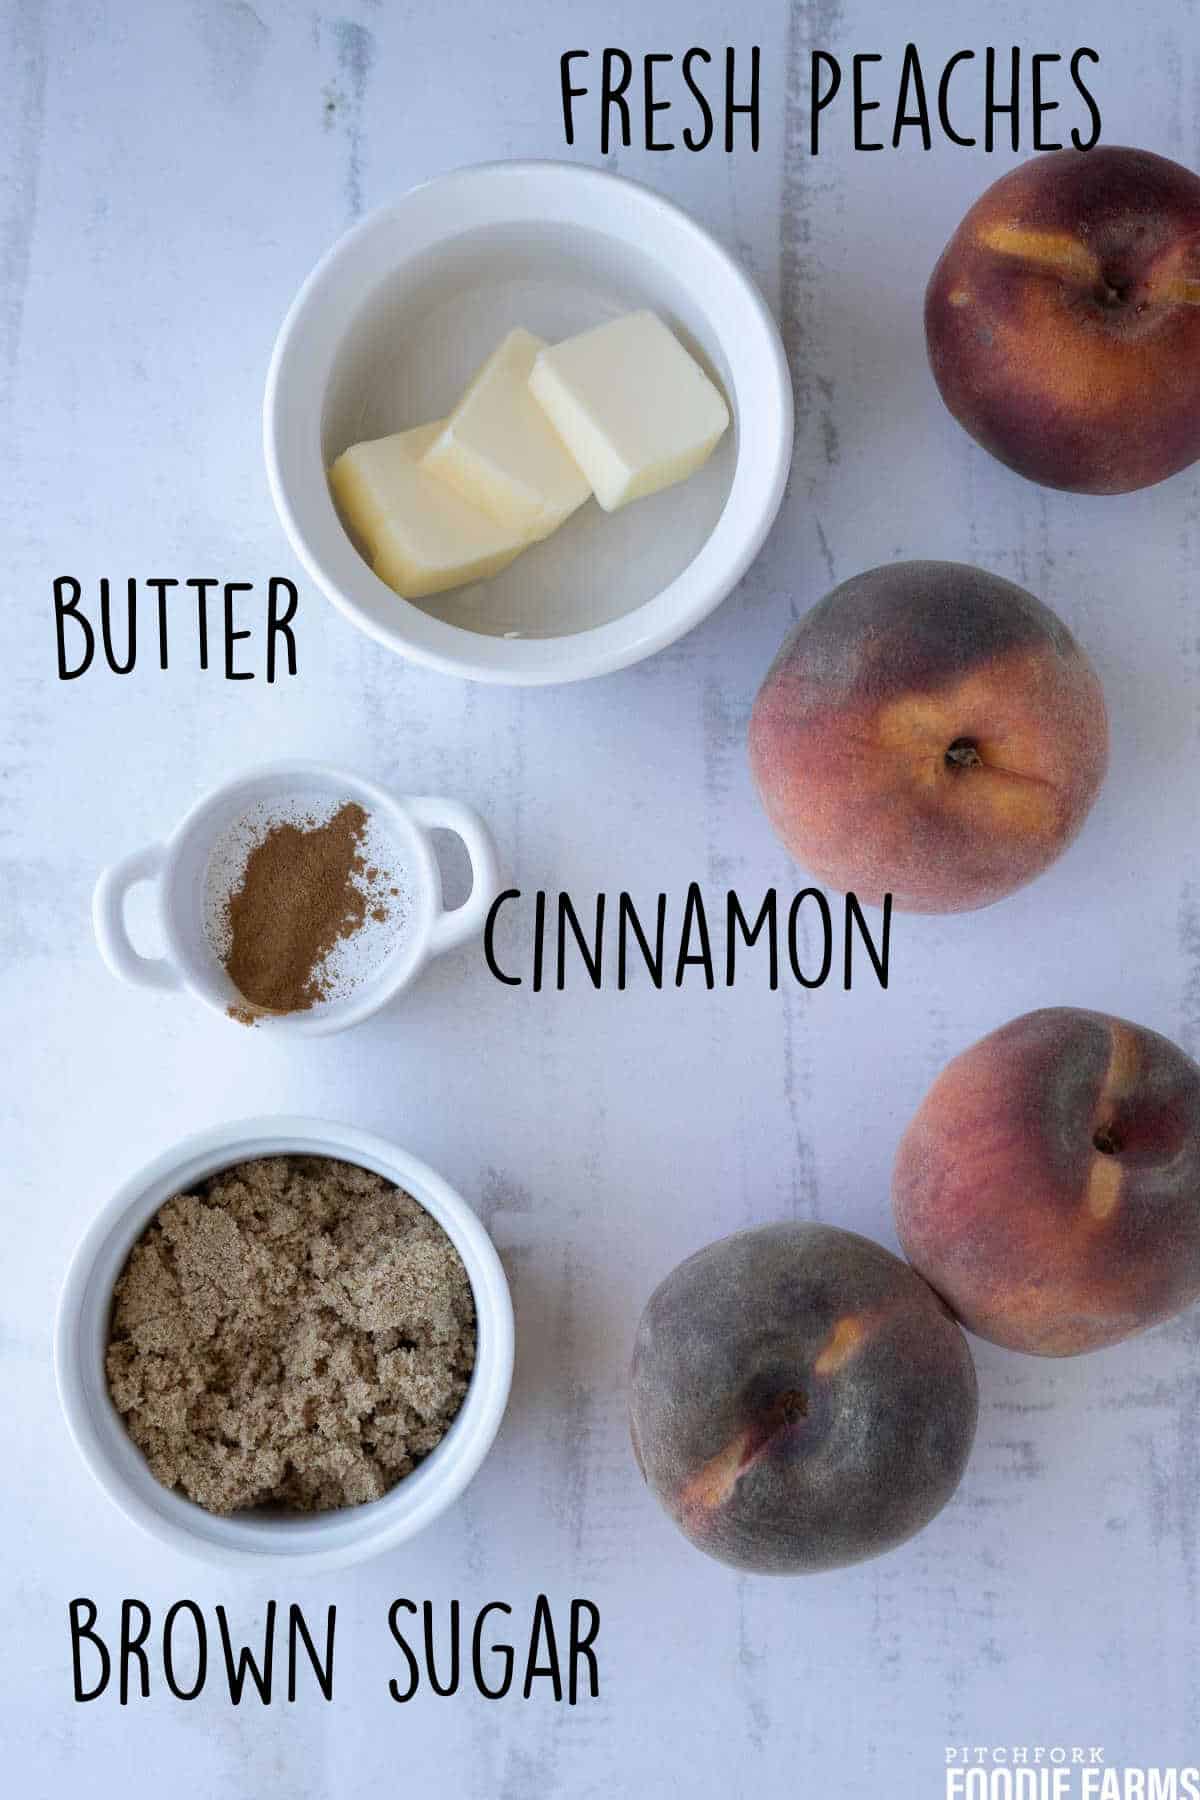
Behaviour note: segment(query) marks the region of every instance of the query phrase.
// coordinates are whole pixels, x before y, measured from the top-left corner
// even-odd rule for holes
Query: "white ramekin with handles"
[[[104,1492],[128,1519],[171,1548],[228,1568],[282,1569],[307,1574],[341,1567],[390,1549],[423,1528],[455,1500],[478,1470],[494,1439],[506,1407],[513,1367],[514,1327],[510,1291],[492,1240],[466,1201],[428,1166],[384,1140],[354,1127],[305,1118],[256,1118],[206,1131],[173,1148],[122,1186],[89,1227],[72,1260],[60,1298],[55,1335],[56,1376],[62,1411],[79,1453]],[[372,1170],[409,1192],[440,1224],[461,1255],[474,1295],[477,1320],[476,1363],[463,1405],[441,1442],[409,1475],[377,1501],[328,1513],[303,1515],[258,1510],[219,1518],[159,1483],[129,1435],[109,1395],[105,1367],[113,1288],[135,1243],[165,1200],[240,1162],[280,1154],[330,1157]]]
[[[510,161],[463,168],[437,176],[359,222],[330,249],[304,282],[280,329],[269,369],[264,402],[264,451],[272,497],[293,548],[315,583],[358,628],[400,655],[440,671],[486,682],[526,685],[571,681],[627,667],[671,643],[709,614],[740,581],[764,542],[784,494],[793,448],[793,387],[778,327],[752,279],[704,227],[675,204],[637,182],[586,165],[551,161]],[[453,406],[471,374],[509,328],[521,324],[551,341],[641,306],[655,310],[706,364],[724,390],[734,423],[711,463],[724,485],[718,494],[704,470],[682,488],[601,517],[590,501],[561,531],[522,556],[463,612],[449,596],[415,603],[399,597],[374,574],[345,531],[328,488],[327,468],[349,444],[439,418]],[[522,611],[519,630],[497,623],[505,590]]]
[[[205,887],[209,859],[221,833],[241,817],[299,800],[356,801],[377,822],[398,855],[411,913],[393,951],[370,976],[345,994],[305,1011],[262,1015],[255,1020],[260,1029],[311,1035],[340,1031],[369,1017],[413,981],[429,960],[479,935],[500,888],[499,864],[491,836],[477,813],[453,798],[396,795],[361,776],[317,762],[290,759],[258,768],[212,790],[194,805],[167,840],[130,853],[101,874],[93,895],[93,924],[100,951],[111,972],[129,983],[163,991],[188,990],[225,1015],[246,1005],[214,951],[205,928]],[[462,906],[448,910],[443,906],[441,873],[429,834],[435,828],[452,832],[462,840],[472,868],[472,888]],[[165,952],[162,956],[145,956],[132,944],[126,922],[126,901],[138,883],[153,883]]]

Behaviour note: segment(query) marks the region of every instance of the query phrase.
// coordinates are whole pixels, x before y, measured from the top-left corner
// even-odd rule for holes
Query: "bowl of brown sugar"
[[[343,1030],[374,1013],[414,980],[430,959],[479,935],[500,885],[496,852],[484,822],[468,807],[448,797],[394,794],[359,775],[311,761],[284,761],[256,769],[210,792],[194,806],[166,841],[137,850],[104,871],[93,897],[93,920],[100,951],[111,970],[129,983],[162,990],[187,989],[239,1024],[311,1034]],[[467,900],[451,910],[444,905],[440,867],[431,834],[440,829],[460,837],[470,862],[472,883]],[[143,882],[152,885],[165,952],[147,955],[135,946],[126,919],[128,895]]]
[[[493,1245],[467,1202],[430,1168],[368,1132],[307,1119],[264,1119],[193,1137],[124,1186],[94,1222],[75,1255],[60,1299],[55,1348],[58,1391],[71,1435],[96,1480],[125,1515],[157,1538],[211,1562],[330,1569],[377,1554],[419,1531],[455,1499],[483,1462],[504,1414],[513,1369],[513,1316],[507,1281]]]

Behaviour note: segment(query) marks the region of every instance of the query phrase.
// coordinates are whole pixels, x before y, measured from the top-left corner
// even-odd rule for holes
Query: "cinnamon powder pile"
[[[326,822],[276,822],[250,851],[239,887],[229,895],[227,905],[228,945],[222,961],[230,978],[247,1004],[229,1008],[232,1017],[251,1024],[258,1012],[288,1013],[307,1010],[330,996],[330,980],[323,966],[333,948],[360,930],[369,915],[378,921],[387,917],[386,905],[379,897],[380,871],[366,866],[362,848],[369,817],[359,803],[347,802]]]

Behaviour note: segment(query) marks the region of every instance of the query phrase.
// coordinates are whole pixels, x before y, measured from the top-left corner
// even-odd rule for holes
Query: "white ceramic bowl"
[[[91,1225],[75,1253],[59,1300],[54,1359],[61,1405],[74,1443],[100,1486],[125,1516],[168,1546],[223,1566],[284,1568],[305,1573],[340,1567],[382,1552],[412,1536],[451,1504],[475,1474],[493,1442],[507,1403],[513,1365],[514,1331],[510,1294],[502,1265],[484,1228],[463,1198],[427,1166],[385,1141],[353,1127],[302,1118],[250,1119],[191,1137],[124,1184]],[[156,1481],[109,1398],[104,1366],[113,1288],[134,1243],[165,1200],[236,1162],[288,1153],[331,1157],[373,1170],[408,1191],[444,1228],[463,1260],[474,1294],[478,1331],[476,1363],[463,1406],[440,1445],[381,1500],[331,1513],[304,1515],[258,1511],[218,1518]]]
[[[132,984],[162,991],[188,990],[227,1018],[245,1004],[216,953],[206,929],[206,893],[210,861],[224,834],[248,816],[269,817],[273,811],[359,802],[379,834],[386,866],[402,885],[394,906],[404,909],[402,923],[385,941],[386,951],[348,991],[301,1011],[259,1016],[254,1029],[271,1034],[319,1035],[347,1029],[381,1009],[416,978],[429,960],[479,935],[500,888],[499,866],[492,839],[479,815],[458,801],[440,796],[398,796],[356,774],[317,762],[295,759],[256,768],[209,792],[192,807],[167,840],[137,849],[102,872],[93,895],[93,923],[99,949],[112,973]],[[472,870],[472,887],[464,903],[451,910],[443,906],[440,868],[429,835],[434,828],[452,832],[462,840]],[[148,957],[135,948],[126,925],[129,892],[140,883],[152,884],[166,954]]]
[[[268,375],[264,409],[264,447],[272,495],[289,539],[313,580],[348,618],[388,648],[435,669],[486,681],[534,685],[594,676],[631,664],[675,640],[711,612],[739,581],[760,548],[782,499],[792,451],[792,393],[786,358],[774,320],[752,281],[706,231],[680,209],[639,184],[582,165],[512,161],[467,168],[436,178],[368,217],[338,241],[307,279],[281,327]],[[511,327],[520,324],[553,341],[624,311],[646,305],[659,312],[716,376],[730,402],[734,425],[703,470],[688,482],[607,515],[591,500],[553,537],[527,551],[494,580],[415,604],[399,598],[372,573],[340,522],[327,482],[326,468],[348,444],[442,417],[451,409],[473,372]]]

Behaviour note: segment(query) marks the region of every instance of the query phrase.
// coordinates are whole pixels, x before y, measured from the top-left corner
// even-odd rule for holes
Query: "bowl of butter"
[[[707,231],[674,205],[639,184],[584,166],[506,162],[459,170],[432,180],[362,221],[333,246],[304,284],[279,331],[264,402],[264,447],[273,500],[293,547],[315,583],[359,628],[407,659],[464,678],[523,685],[580,679],[628,666],[679,638],[728,596],[758,553],[782,500],[792,449],[792,387],[777,326],[753,283]]]

